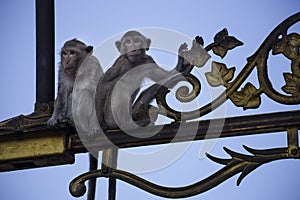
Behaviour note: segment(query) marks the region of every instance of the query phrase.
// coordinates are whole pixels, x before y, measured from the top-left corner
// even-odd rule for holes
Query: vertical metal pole
[[[109,194],[108,200],[115,200],[116,198],[116,178],[112,177],[110,177],[109,180],[109,186],[108,190]],[[118,153],[118,149],[114,148],[113,147],[112,155],[111,160],[112,158],[111,163],[112,164],[111,167],[115,169],[116,169],[117,165],[117,159]]]
[[[115,147],[111,147],[113,148],[109,148],[103,151],[102,161],[102,165],[101,170],[102,168],[102,173],[108,176],[109,178],[108,198],[108,200],[115,200],[116,198],[116,178],[112,177],[109,177],[112,168],[116,169],[117,165],[118,149]]]
[[[54,100],[54,71],[55,67],[54,60],[54,44],[55,40],[54,29],[54,0],[36,0],[36,103],[41,103],[39,104],[48,103]]]
[[[95,200],[96,186],[97,180],[95,177],[94,179],[90,179],[88,183],[88,191],[87,200]],[[95,156],[95,158],[90,152],[89,154],[90,164],[90,168],[89,170],[90,172],[98,169],[98,151]]]

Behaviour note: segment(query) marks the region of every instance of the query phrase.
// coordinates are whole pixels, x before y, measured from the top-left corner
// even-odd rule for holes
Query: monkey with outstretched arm
[[[158,66],[151,56],[147,55],[146,52],[150,46],[151,40],[140,33],[136,31],[129,31],[120,39],[122,40],[116,42],[116,46],[121,54],[112,66],[101,78],[98,84],[96,95],[96,112],[98,120],[103,130],[120,128],[121,130],[137,128],[137,123],[132,120],[132,109],[133,103],[137,95],[142,82],[146,77],[151,79],[157,83],[161,83],[177,73],[188,73],[192,70],[193,66],[202,66],[207,60],[209,56],[206,52],[202,54],[198,53],[201,49],[198,36],[193,42],[192,50],[187,50],[187,44],[182,44],[179,48],[178,63],[174,69],[170,71],[167,71]],[[142,92],[148,96],[142,100],[149,101],[154,97],[154,94],[159,86],[157,85],[150,88],[148,93]],[[137,105],[134,109],[134,113],[139,106]],[[144,125],[148,125],[147,121]]]

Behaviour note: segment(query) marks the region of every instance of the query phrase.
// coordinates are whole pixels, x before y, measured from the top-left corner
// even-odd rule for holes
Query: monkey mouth
[[[130,62],[134,62],[138,61],[138,59],[140,56],[140,51],[136,50],[132,51],[131,51],[127,53],[127,58],[128,58]]]
[[[67,70],[71,70],[75,68],[76,67],[71,65],[69,66],[64,66],[64,69]]]
[[[74,76],[75,73],[76,75],[76,67],[74,66],[68,66],[64,67],[64,71],[69,75],[72,76]]]
[[[134,50],[127,53],[127,55],[131,57],[134,57],[140,55],[140,51],[138,50]]]

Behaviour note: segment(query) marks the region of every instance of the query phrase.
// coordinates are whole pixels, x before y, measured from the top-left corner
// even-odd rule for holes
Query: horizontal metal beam
[[[109,130],[106,135],[102,134],[91,142],[89,144],[93,150],[102,150],[111,147],[113,143],[120,148],[140,147],[150,145],[156,145],[170,143],[218,138],[223,138],[228,137],[270,133],[285,131],[288,129],[296,130],[300,130],[300,110],[292,111],[255,115],[234,117],[222,119],[205,120],[181,123],[177,122],[165,125],[154,126],[161,129],[158,133],[148,138],[146,131],[135,132],[139,137],[133,137],[119,130]],[[4,153],[1,158],[0,152],[0,171],[8,171],[22,169],[74,163],[74,153],[83,153],[88,152],[81,139],[73,128],[66,126],[58,130],[53,131],[48,129],[45,122],[44,124],[20,129],[9,130],[0,132],[0,150],[2,148]],[[5,123],[11,124],[10,119]],[[31,144],[38,144],[34,148]],[[22,115],[20,118],[23,119]]]
[[[176,122],[166,125],[160,125],[155,127],[161,128],[161,131],[153,136],[147,138],[145,131],[136,133],[139,137],[133,137],[119,130],[108,131],[105,135],[101,135],[90,143],[91,148],[101,150],[108,148],[112,143],[116,145],[120,148],[138,147],[150,145],[166,144],[172,142],[179,142],[199,140],[237,136],[244,136],[256,134],[261,134],[285,131],[289,128],[294,127],[300,129],[300,110],[292,111],[255,115],[243,116],[220,119],[207,120],[191,122]],[[87,151],[85,147],[82,143],[78,135],[74,135],[71,139],[71,150],[75,153],[83,153]],[[178,134],[178,130],[180,130],[180,134]]]
[[[3,135],[0,135],[0,172],[5,171],[10,171],[24,169],[29,169],[33,168],[50,166],[66,164],[73,164],[75,160],[74,156],[69,150],[69,129],[61,129],[56,131],[46,130],[33,131],[27,132]]]

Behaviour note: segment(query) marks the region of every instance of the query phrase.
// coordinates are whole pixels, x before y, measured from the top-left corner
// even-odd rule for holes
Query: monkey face
[[[71,75],[75,75],[76,72],[78,67],[78,61],[80,60],[80,56],[78,52],[75,50],[71,48],[66,48],[68,49],[63,49],[61,55],[61,63],[64,70],[67,74]]]
[[[130,37],[124,38],[124,41],[122,41],[123,52],[127,55],[128,59],[131,60],[135,58],[135,57],[140,55],[142,52],[141,50],[146,48],[145,42],[142,39],[142,38],[136,36],[134,37]]]
[[[137,62],[141,59],[142,59],[145,54],[145,50],[147,47],[146,40],[143,38],[139,36],[130,36],[132,37],[123,38],[125,39],[121,42],[122,50],[130,62]]]
[[[127,49],[128,52],[136,50],[143,48],[146,48],[143,45],[143,43],[142,38],[135,36],[136,37],[132,37],[124,38],[123,44],[125,49]]]
[[[139,60],[141,60],[145,54],[145,51],[148,50],[150,45],[151,41],[152,40],[148,39],[140,33],[136,31],[128,31],[121,39],[121,41],[117,41],[116,44],[117,47],[121,54],[126,56],[128,60],[132,63],[135,62],[139,62]]]
[[[86,56],[90,53],[92,53],[93,47],[91,46],[87,46],[82,42],[74,38],[74,39],[67,41],[64,45],[61,50],[61,66],[60,66],[63,70],[64,72],[70,76],[75,77],[75,76],[80,65]]]

